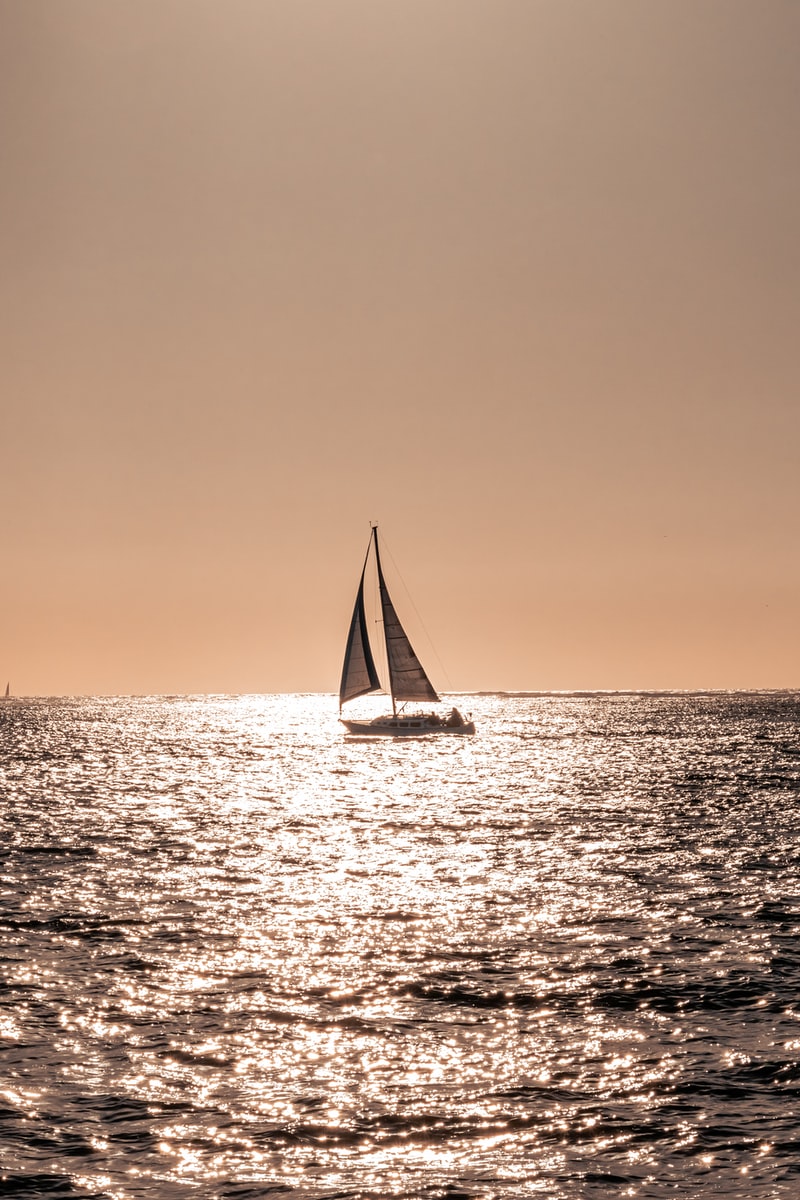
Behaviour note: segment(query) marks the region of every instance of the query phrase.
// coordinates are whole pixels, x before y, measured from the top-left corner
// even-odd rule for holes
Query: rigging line
[[[452,682],[421,617],[399,569],[395,561],[390,548],[386,540],[385,534],[382,534],[382,545],[391,562],[393,570],[397,576],[414,613],[447,684],[446,691],[453,692]]]

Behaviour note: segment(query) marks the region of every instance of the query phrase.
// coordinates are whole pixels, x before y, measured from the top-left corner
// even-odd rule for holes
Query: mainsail
[[[388,592],[381,567],[376,527],[373,527],[373,534],[389,674],[389,691],[393,701],[427,700],[438,703],[439,698],[412,646],[400,622]]]
[[[340,685],[339,698],[340,707],[345,701],[380,689],[381,687],[369,642],[364,602],[364,588],[367,559],[365,558],[348,635]]]

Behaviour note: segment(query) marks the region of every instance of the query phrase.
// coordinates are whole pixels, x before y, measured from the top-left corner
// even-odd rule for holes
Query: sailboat
[[[444,717],[433,711],[406,713],[403,708],[408,701],[439,703],[440,698],[430,681],[401,624],[387,589],[381,565],[377,525],[373,525],[371,531],[347,639],[339,693],[339,712],[346,702],[373,692],[384,691],[391,697],[392,713],[367,720],[340,719],[349,733],[369,735],[475,734],[474,722],[463,718],[455,707]],[[379,628],[385,651],[388,679],[384,686],[379,676],[369,636],[365,602],[365,589],[371,549],[374,553],[374,568],[377,575],[381,617]]]

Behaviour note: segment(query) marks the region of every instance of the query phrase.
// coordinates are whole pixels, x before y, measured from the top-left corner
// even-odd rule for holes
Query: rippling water
[[[77,1197],[389,1197],[800,1196],[800,697],[786,694],[475,697],[476,738],[358,741],[341,735],[332,697],[201,697],[13,702],[0,707],[0,1194]]]

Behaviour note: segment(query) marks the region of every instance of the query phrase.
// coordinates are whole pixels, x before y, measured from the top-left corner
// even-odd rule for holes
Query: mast
[[[389,650],[389,638],[387,630],[387,614],[384,596],[388,602],[388,595],[381,566],[377,532],[377,523],[372,528],[372,536],[379,587],[383,628],[384,647],[386,651],[387,667],[389,682],[389,693],[391,700],[393,717],[397,713],[394,678],[392,669],[391,656]]]

